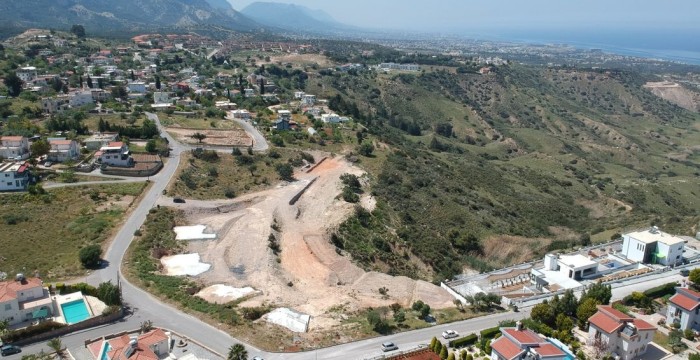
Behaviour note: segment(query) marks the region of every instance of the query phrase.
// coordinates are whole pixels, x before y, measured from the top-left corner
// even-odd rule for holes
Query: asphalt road
[[[150,320],[156,326],[170,329],[197,341],[220,354],[226,354],[229,347],[236,342],[242,342],[193,316],[184,313],[162,302],[126,281],[121,274],[121,260],[133,238],[133,234],[144,222],[149,210],[153,207],[177,169],[180,153],[187,149],[164,132],[171,145],[171,160],[167,162],[159,174],[151,177],[152,185],[116,235],[104,257],[108,266],[89,275],[87,281],[93,285],[108,280],[116,283],[119,278],[125,301],[131,308],[132,313],[123,319],[115,323],[70,334],[62,338],[62,342],[68,349],[82,347],[86,339],[91,339],[126,330],[138,329],[143,321]],[[399,350],[406,350],[429,342],[433,336],[440,337],[441,332],[447,329],[452,329],[464,334],[495,326],[502,320],[523,318],[529,314],[529,307],[517,313],[500,313],[450,324],[438,325],[429,328],[355,342],[309,352],[288,354],[266,353],[246,344],[250,357],[260,356],[267,360],[284,359],[368,359],[382,354],[379,348],[382,342],[391,341],[398,345]],[[677,270],[650,277],[645,281],[613,289],[613,299],[618,299],[634,291],[639,291],[668,282],[682,279]],[[24,347],[23,353],[6,357],[13,360],[18,359],[24,354],[31,354],[49,350],[45,342]],[[160,126],[158,119],[154,114],[146,114],[152,119]]]

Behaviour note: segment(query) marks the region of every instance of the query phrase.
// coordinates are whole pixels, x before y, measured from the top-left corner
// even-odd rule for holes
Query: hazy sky
[[[477,0],[289,0],[263,0],[277,2],[294,3],[316,9],[322,9],[341,22],[362,27],[423,30],[478,30],[491,28],[566,29],[640,29],[645,28],[649,30],[654,28],[687,30],[691,29],[700,30],[700,0]],[[256,0],[229,0],[238,11]]]

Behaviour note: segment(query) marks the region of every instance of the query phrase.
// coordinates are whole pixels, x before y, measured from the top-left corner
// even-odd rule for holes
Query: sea
[[[531,44],[566,44],[582,49],[599,49],[605,52],[622,55],[665,60],[697,65],[700,65],[700,29],[677,30],[661,29],[645,29],[632,31],[628,30],[536,30],[513,30],[501,31],[497,30],[487,33],[471,34],[471,37],[485,40],[515,42]]]

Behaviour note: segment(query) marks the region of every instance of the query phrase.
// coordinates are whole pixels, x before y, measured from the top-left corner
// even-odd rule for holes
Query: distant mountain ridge
[[[264,2],[254,2],[249,5],[240,11],[244,15],[263,25],[288,30],[307,32],[326,33],[331,33],[352,30],[356,28],[336,21],[328,14],[322,10],[311,9],[301,5],[280,3]]]
[[[186,28],[194,26],[218,26],[240,31],[252,30],[261,27],[257,23],[235,11],[226,0],[61,0],[24,0],[20,1],[0,1],[0,28],[28,28],[32,27],[55,28],[67,28],[74,24],[82,24],[88,32],[96,33],[114,31],[137,31],[158,28]]]

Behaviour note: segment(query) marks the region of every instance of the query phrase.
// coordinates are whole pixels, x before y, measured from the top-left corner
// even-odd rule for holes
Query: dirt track
[[[239,198],[234,201],[204,202],[189,202],[184,206],[190,223],[207,225],[218,233],[217,241],[191,243],[190,251],[201,253],[203,262],[212,264],[212,269],[200,277],[208,284],[225,284],[237,287],[250,286],[262,291],[261,295],[244,302],[240,306],[254,306],[266,302],[290,307],[314,316],[310,326],[311,331],[334,326],[338,322],[327,312],[332,306],[342,305],[351,310],[372,306],[388,305],[397,302],[408,307],[416,299],[421,299],[436,308],[453,307],[453,298],[444,290],[430,283],[373,272],[368,273],[357,267],[347,257],[339,256],[327,239],[328,230],[336,226],[352,213],[354,205],[335,198],[341,191],[340,175],[347,173],[361,175],[362,171],[339,158],[326,160],[310,173],[299,172],[295,175],[298,181]],[[268,236],[274,231],[271,227],[275,218],[281,229],[277,235],[282,249],[279,262],[268,247]],[[292,207],[288,201],[315,177],[319,178]],[[377,291],[381,286],[389,289],[387,296],[383,296]],[[373,206],[375,201],[365,198],[361,203]]]

